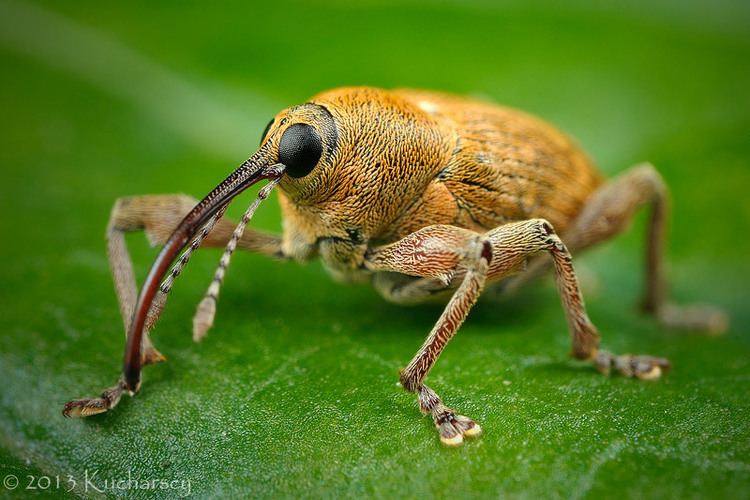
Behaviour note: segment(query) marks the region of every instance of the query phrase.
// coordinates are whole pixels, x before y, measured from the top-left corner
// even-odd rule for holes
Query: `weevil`
[[[479,424],[447,406],[424,381],[449,340],[454,336],[484,288],[493,287],[507,293],[547,270],[553,270],[572,341],[572,355],[608,375],[612,370],[632,378],[655,379],[671,367],[667,359],[645,355],[615,355],[599,347],[601,337],[586,311],[571,256],[624,231],[638,209],[649,205],[646,248],[644,310],[669,327],[723,331],[728,319],[720,310],[708,305],[675,306],[667,298],[663,260],[670,197],[661,175],[649,164],[638,165],[607,181],[573,140],[542,120],[518,110],[436,92],[355,87],[330,90],[277,114],[264,131],[259,149],[199,202],[185,195],[136,196],[116,200],[107,229],[108,254],[127,337],[123,372],[117,383],[96,398],[73,400],[64,406],[64,416],[90,416],[115,408],[124,392],[132,396],[140,390],[142,366],[165,360],[147,335],[161,312],[173,283],[199,245],[225,248],[215,275],[193,321],[193,338],[200,340],[213,323],[218,293],[232,254],[237,247],[276,258],[306,262],[317,257],[337,280],[370,282],[385,299],[404,305],[443,297],[446,307],[413,359],[400,372],[400,385],[417,396],[420,411],[431,416],[443,443],[454,446],[482,432]],[[153,244],[164,244],[138,293],[124,234],[143,229]],[[245,228],[260,203],[277,186],[284,232],[279,236]],[[223,215],[232,198],[263,179],[268,181],[236,226]]]

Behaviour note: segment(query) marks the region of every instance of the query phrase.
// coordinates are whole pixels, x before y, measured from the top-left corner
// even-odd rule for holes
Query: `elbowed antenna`
[[[142,287],[134,310],[127,337],[123,371],[124,380],[128,390],[132,392],[137,391],[140,383],[142,336],[148,315],[161,281],[166,274],[171,263],[203,226],[218,213],[224,211],[232,199],[259,181],[265,179],[277,180],[282,176],[286,167],[279,163],[272,164],[265,156],[263,148],[244,162],[195,206],[183,219],[164,245],[151,267]]]
[[[231,257],[244,233],[245,227],[250,221],[261,202],[266,199],[280,180],[280,176],[270,180],[258,193],[257,197],[246,210],[231,236],[226,246],[207,292],[199,305],[193,320],[193,339],[198,342],[203,338],[208,330],[213,324],[219,291],[230,262]]]

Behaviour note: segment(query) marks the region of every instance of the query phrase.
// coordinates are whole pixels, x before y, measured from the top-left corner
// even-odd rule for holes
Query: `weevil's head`
[[[261,139],[261,149],[265,148],[274,159],[286,167],[279,184],[281,204],[285,219],[285,244],[287,253],[305,252],[300,248],[328,238],[350,240],[355,244],[383,236],[406,207],[418,200],[428,183],[446,163],[454,146],[453,138],[443,125],[412,102],[395,93],[366,87],[338,89],[315,96],[308,103],[283,110],[269,124]]]

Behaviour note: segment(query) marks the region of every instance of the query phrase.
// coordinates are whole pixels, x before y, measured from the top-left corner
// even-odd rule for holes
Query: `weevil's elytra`
[[[479,424],[446,406],[424,380],[448,341],[457,331],[484,288],[495,284],[506,294],[545,270],[554,272],[572,340],[572,356],[589,361],[602,373],[616,372],[645,380],[657,378],[671,366],[666,359],[648,356],[615,355],[599,348],[599,333],[587,315],[570,255],[621,233],[640,206],[651,207],[648,230],[644,308],[666,326],[720,332],[728,326],[725,314],[709,306],[677,307],[667,300],[662,262],[665,226],[668,214],[668,189],[652,165],[639,165],[607,182],[573,141],[542,120],[513,109],[434,92],[353,87],[323,92],[304,104],[283,110],[266,126],[258,151],[199,202],[184,195],[133,197],[116,201],[108,227],[108,252],[127,336],[123,376],[98,398],[74,400],[65,405],[64,416],[89,416],[116,407],[124,391],[133,394],[140,388],[141,366],[164,361],[147,334],[158,318],[172,284],[198,246],[226,246],[217,270],[194,319],[194,338],[199,341],[212,325],[221,284],[235,248],[303,262],[319,256],[333,277],[346,281],[369,281],[388,300],[406,304],[446,296],[447,306],[418,352],[399,375],[403,388],[416,394],[421,411],[431,415],[443,443],[454,446],[481,432]],[[124,234],[142,227],[152,242],[165,243],[138,295]],[[260,203],[277,186],[283,218],[283,234],[278,236],[244,228]],[[269,180],[237,226],[222,216],[234,196],[263,179]]]

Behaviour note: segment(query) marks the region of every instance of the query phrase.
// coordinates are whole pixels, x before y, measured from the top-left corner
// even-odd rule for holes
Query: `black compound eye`
[[[308,175],[313,169],[320,159],[323,151],[323,146],[321,138],[315,128],[310,125],[301,123],[292,125],[285,130],[280,140],[278,157],[280,162],[286,166],[286,172],[292,177],[299,178]]]
[[[272,118],[267,125],[264,130],[261,136],[260,141],[260,145],[262,145],[267,135],[275,120],[275,119]]]

